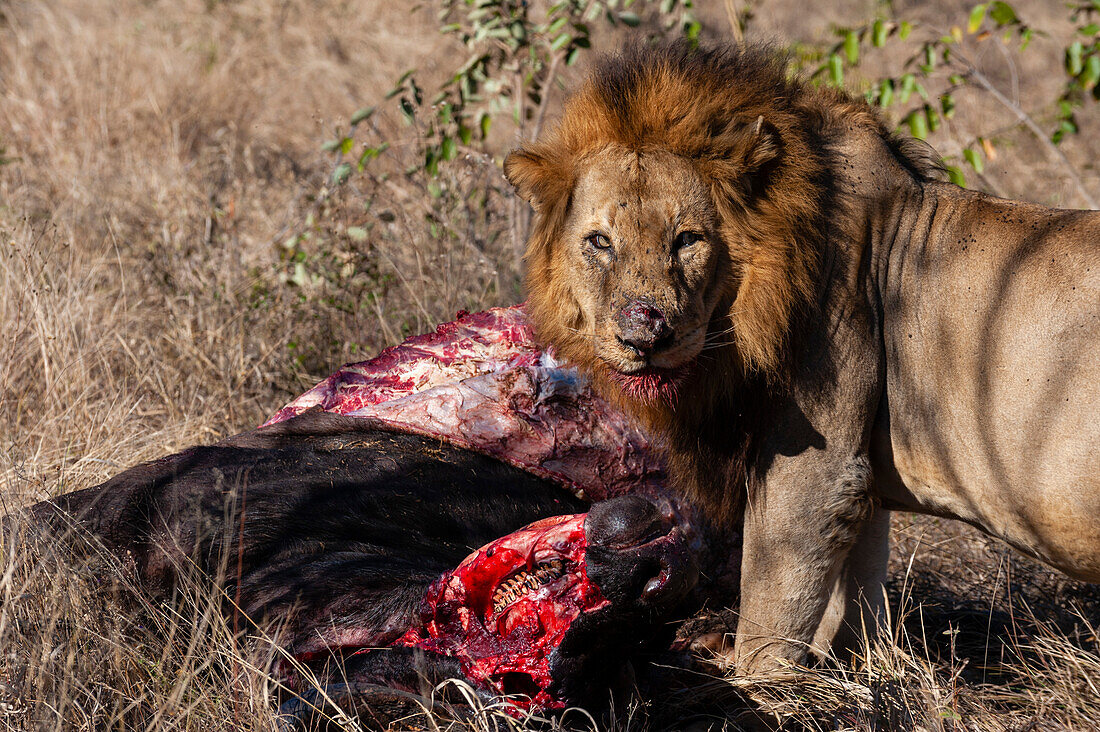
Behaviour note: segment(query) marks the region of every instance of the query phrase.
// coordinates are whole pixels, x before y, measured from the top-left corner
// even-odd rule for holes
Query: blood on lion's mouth
[[[667,369],[654,367],[646,367],[637,371],[626,373],[612,369],[611,374],[612,378],[627,395],[637,400],[647,402],[662,401],[669,405],[674,405],[678,399],[680,386],[688,372],[686,368]]]

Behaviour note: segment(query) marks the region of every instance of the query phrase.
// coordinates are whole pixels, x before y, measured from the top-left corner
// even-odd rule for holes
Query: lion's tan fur
[[[812,92],[787,76],[783,61],[768,48],[728,48],[694,52],[684,44],[654,48],[635,47],[603,60],[567,102],[560,122],[550,133],[510,154],[505,163],[506,176],[537,212],[526,253],[528,306],[541,338],[554,344],[562,355],[586,368],[600,389],[668,438],[670,456],[683,488],[717,515],[732,519],[740,503],[723,482],[744,483],[741,477],[717,474],[711,461],[700,453],[697,434],[750,428],[710,409],[735,394],[747,379],[763,384],[784,379],[784,359],[800,314],[812,308],[816,274],[821,263],[825,211],[831,195],[821,140],[816,137],[816,117],[828,115],[887,134],[882,123],[867,107],[832,92]],[[685,388],[677,414],[665,403],[630,400],[609,380],[606,366],[594,352],[585,310],[576,293],[578,272],[566,265],[562,251],[576,243],[564,240],[563,229],[579,178],[609,149],[671,153],[689,162],[710,188],[711,200],[719,217],[723,253],[717,274],[722,306],[710,327],[732,346],[708,350],[706,365]],[[720,441],[735,452],[747,450],[746,441],[732,434]],[[626,290],[637,285],[637,275],[627,272],[618,284]],[[651,270],[643,277],[660,277]]]
[[[1100,212],[1064,211],[994,198],[933,179],[928,153],[894,138],[866,104],[786,78],[765,50],[690,50],[682,46],[632,51],[604,62],[570,102],[557,131],[511,156],[505,171],[540,214],[528,251],[530,306],[540,333],[592,374],[598,386],[666,438],[674,479],[718,521],[743,517],[740,614],[735,653],[739,672],[775,669],[777,658],[800,663],[810,646],[848,645],[882,616],[889,510],[919,511],[964,520],[1077,578],[1100,582],[1100,481],[1095,470],[1100,392]],[[634,322],[624,317],[641,302],[671,316],[663,349],[636,339]],[[663,403],[638,387],[640,377],[684,385]]]

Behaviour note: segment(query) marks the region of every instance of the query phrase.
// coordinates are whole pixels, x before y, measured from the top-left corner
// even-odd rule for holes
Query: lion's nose
[[[651,303],[640,300],[635,300],[620,311],[617,317],[619,332],[618,341],[641,356],[647,356],[672,344],[674,333],[662,311]]]

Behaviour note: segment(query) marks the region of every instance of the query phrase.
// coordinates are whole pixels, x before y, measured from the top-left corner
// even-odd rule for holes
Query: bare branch
[[[1029,129],[1049,154],[1059,161],[1066,173],[1076,186],[1079,195],[1089,208],[1094,209],[1099,208],[1096,201],[1086,188],[1077,170],[1064,154],[1049,138],[1030,115],[1018,104],[1004,94],[968,59],[956,51],[955,56],[967,66],[966,76],[1006,108],[1011,111],[1019,122]]]
[[[553,55],[549,67],[543,86],[540,103],[538,107],[530,140],[537,140],[541,132],[548,106],[548,103],[559,64],[563,57],[561,53]]]
[[[738,44],[743,43],[744,36],[740,21],[740,15],[737,0],[724,0],[724,5],[733,37]]]

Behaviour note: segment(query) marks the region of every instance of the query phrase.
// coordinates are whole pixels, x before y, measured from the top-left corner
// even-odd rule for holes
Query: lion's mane
[[[540,337],[592,374],[598,386],[668,438],[674,468],[688,476],[683,487],[722,514],[732,510],[726,486],[744,484],[734,476],[715,475],[714,466],[748,450],[749,424],[730,425],[729,403],[740,400],[736,413],[748,422],[746,379],[765,386],[781,382],[799,313],[812,309],[831,200],[830,153],[820,131],[831,124],[871,125],[895,147],[899,146],[868,106],[831,91],[812,89],[787,74],[785,58],[769,47],[722,47],[697,50],[682,42],[654,47],[635,44],[599,60],[583,85],[567,101],[557,128],[507,156],[505,175],[537,213],[528,243],[526,284],[530,312]],[[571,274],[554,265],[556,247],[574,245],[560,240],[573,189],[586,158],[611,145],[639,151],[666,150],[689,160],[709,186],[720,217],[720,232],[729,250],[723,252],[725,294],[710,330],[727,333],[733,347],[713,350],[673,412],[665,403],[627,403],[621,398],[579,327],[583,317],[571,290]]]

